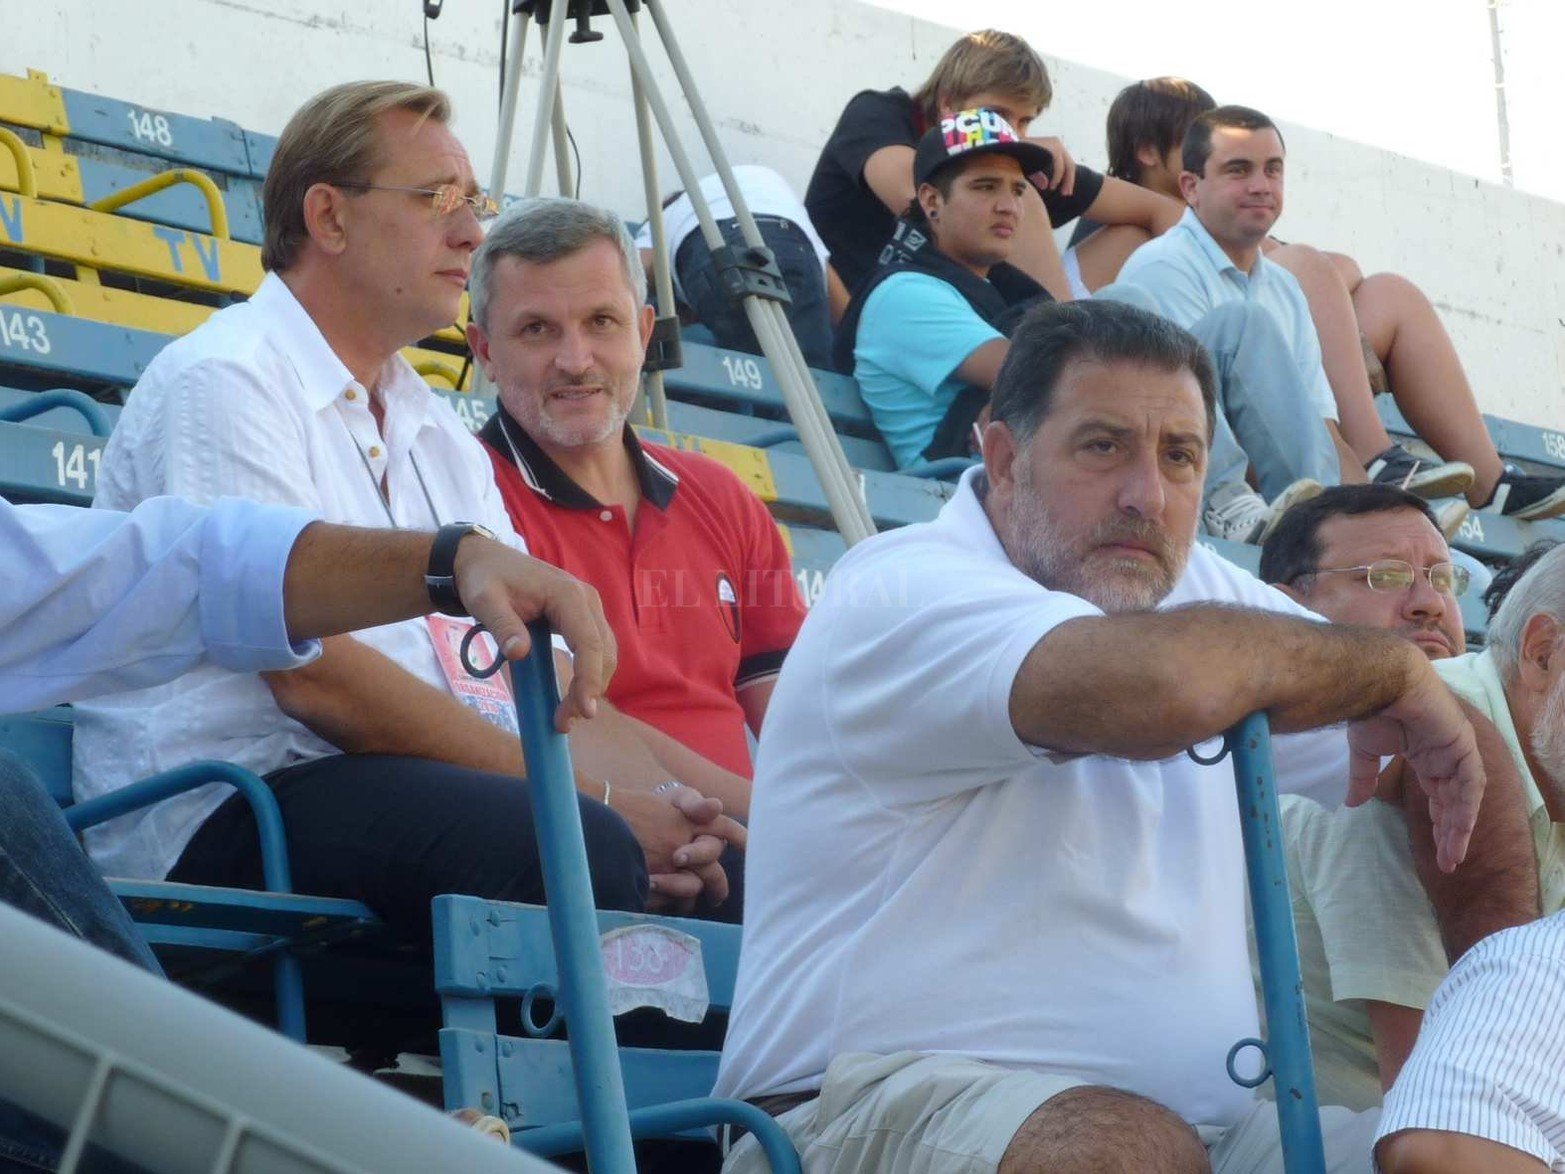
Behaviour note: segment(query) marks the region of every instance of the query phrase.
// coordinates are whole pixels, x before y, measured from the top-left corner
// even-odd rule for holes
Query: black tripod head
[[[567,19],[574,20],[576,28],[569,37],[570,43],[588,43],[602,40],[604,35],[591,29],[591,19],[595,16],[604,16],[610,12],[604,0],[567,0],[565,15]],[[526,13],[540,26],[548,25],[554,6],[554,0],[513,0],[512,13]],[[625,6],[628,12],[635,13],[641,9],[641,0],[625,0]]]

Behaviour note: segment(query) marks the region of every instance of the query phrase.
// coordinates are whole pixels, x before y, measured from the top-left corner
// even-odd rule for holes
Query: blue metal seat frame
[[[70,786],[70,710],[63,707],[34,714],[0,718],[0,743],[19,754],[35,770],[61,808],[68,825],[78,833],[113,819],[213,783],[227,784],[244,796],[256,820],[266,892],[252,895],[212,889],[227,901],[271,902],[280,911],[302,913],[325,928],[361,928],[379,923],[371,911],[356,902],[294,896],[283,821],[275,796],[263,780],[249,771],[226,762],[199,761],[143,779],[95,799],[73,804]],[[254,954],[272,954],[277,1030],[301,1043],[307,1038],[302,968],[286,937],[259,942],[254,933],[244,935]],[[237,937],[232,930],[200,929],[198,917],[190,917],[178,924],[149,930],[146,935],[153,944],[173,943],[224,948]],[[180,897],[186,904],[198,901],[201,887],[154,882],[109,882],[120,898]]]

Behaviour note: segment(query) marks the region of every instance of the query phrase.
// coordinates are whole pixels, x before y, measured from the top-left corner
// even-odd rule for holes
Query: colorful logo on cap
[[[1000,144],[1012,144],[1020,141],[1009,123],[996,111],[986,108],[972,108],[958,112],[942,121],[941,129],[948,156],[955,156],[977,148]]]

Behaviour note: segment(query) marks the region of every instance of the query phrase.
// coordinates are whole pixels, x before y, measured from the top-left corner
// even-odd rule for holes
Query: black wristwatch
[[[470,534],[492,539],[496,536],[484,526],[469,522],[455,522],[440,526],[433,543],[425,577],[425,584],[434,609],[444,614],[455,616],[465,616],[469,614],[461,600],[456,587],[454,572],[455,557],[461,540]]]

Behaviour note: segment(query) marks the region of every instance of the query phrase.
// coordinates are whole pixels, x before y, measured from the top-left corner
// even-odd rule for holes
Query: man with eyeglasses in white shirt
[[[400,82],[361,82],[334,87],[308,100],[284,129],[265,180],[262,261],[269,274],[249,302],[225,309],[160,353],[137,384],[103,456],[95,505],[127,510],[149,496],[171,494],[206,503],[223,494],[304,507],[332,523],[441,531],[447,551],[475,527],[523,550],[493,483],[490,462],[451,407],[422,381],[398,351],[456,321],[473,253],[495,204],[480,192],[441,91]],[[448,891],[530,902],[544,899],[520,747],[501,680],[476,681],[448,654],[455,609],[326,640],[320,658],[294,671],[244,674],[208,666],[166,685],[79,707],[74,740],[75,790],[83,800],[193,759],[227,759],[268,778],[285,816],[294,875],[300,891],[358,899],[416,940],[427,941],[431,897]],[[665,902],[722,899],[728,882],[716,859],[744,831],[698,792],[653,793],[668,776],[605,709],[572,731],[585,837],[599,907],[640,909],[652,891]],[[95,860],[107,874],[259,888],[258,842],[248,810],[221,788],[192,792],[94,829],[86,840]]]
[[[1416,857],[1427,812],[1376,801],[1351,811],[1329,812],[1307,800],[1282,797],[1284,838],[1319,1091],[1324,1101],[1360,1110],[1378,1106],[1410,1053],[1430,998],[1455,957],[1488,933],[1538,916],[1538,862],[1560,857],[1553,885],[1544,884],[1553,909],[1565,903],[1565,833],[1554,826],[1545,798],[1555,785],[1527,750],[1546,696],[1520,671],[1517,639],[1491,627],[1489,649],[1468,655],[1458,601],[1470,585],[1467,569],[1455,564],[1427,503],[1411,493],[1386,485],[1338,486],[1288,511],[1262,549],[1260,576],[1329,620],[1398,632],[1424,652],[1450,688],[1490,724],[1474,721],[1481,738],[1497,739],[1507,752],[1485,758],[1513,760],[1518,777],[1492,772],[1469,861],[1452,874],[1440,874]],[[1446,915],[1438,925],[1429,898],[1451,884],[1483,899],[1442,903]]]

